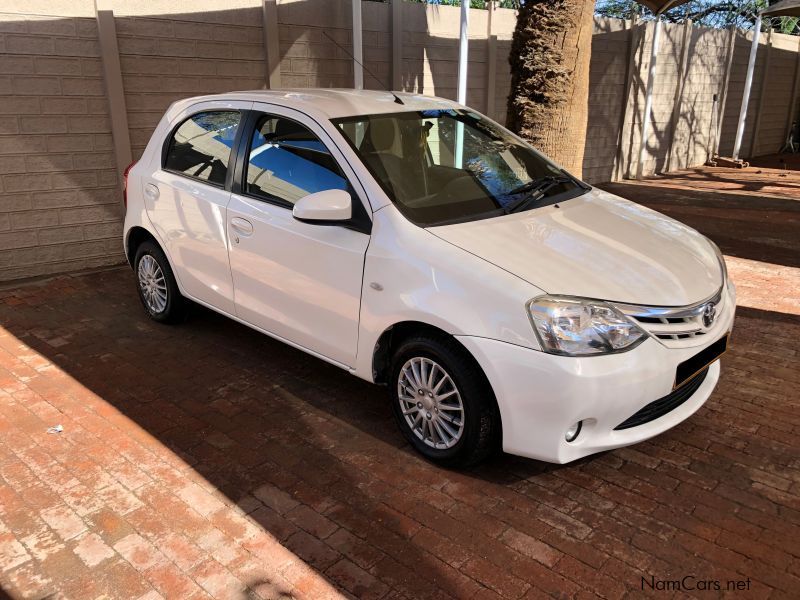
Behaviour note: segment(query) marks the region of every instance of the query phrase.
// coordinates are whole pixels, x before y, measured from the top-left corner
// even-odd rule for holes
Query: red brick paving
[[[744,597],[798,597],[800,590],[800,417],[798,407],[800,317],[792,314],[800,246],[797,226],[800,204],[796,200],[705,190],[717,171],[701,186],[682,175],[656,184],[614,184],[606,187],[676,216],[717,239],[726,253],[745,262],[731,271],[744,295],[721,384],[705,407],[685,423],[651,441],[559,467],[503,455],[465,473],[442,470],[424,462],[404,444],[392,421],[384,392],[319,361],[200,308],[180,327],[166,327],[149,322],[138,304],[131,272],[125,268],[58,278],[0,290],[0,586],[10,597],[119,598],[322,598],[349,595],[360,598],[630,597],[641,595],[642,579],[749,580]],[[46,428],[61,423],[62,434],[47,434]],[[724,172],[729,180],[749,174]]]

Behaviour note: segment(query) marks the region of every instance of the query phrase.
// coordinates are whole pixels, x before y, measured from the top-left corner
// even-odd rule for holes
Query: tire
[[[491,387],[479,366],[470,354],[454,340],[447,337],[426,334],[412,337],[401,342],[393,355],[389,387],[393,410],[397,424],[410,444],[427,459],[446,467],[462,467],[475,464],[486,458],[497,448],[501,426],[499,412]],[[433,374],[432,380],[423,381],[423,394],[416,390],[416,403],[412,407],[410,385],[425,377],[414,380],[415,371],[421,375],[427,360],[429,366],[424,374]],[[461,413],[453,407],[461,403]]]
[[[142,304],[150,318],[161,323],[172,324],[184,321],[187,313],[187,302],[181,295],[171,267],[163,251],[155,242],[148,240],[141,243],[137,249],[134,262],[134,272],[137,278],[137,290]]]

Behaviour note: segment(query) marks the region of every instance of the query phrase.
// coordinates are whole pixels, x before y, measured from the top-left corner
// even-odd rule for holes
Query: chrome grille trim
[[[714,327],[706,328],[703,323],[702,315],[706,305],[710,302],[715,303],[719,314],[728,307],[722,305],[724,285],[712,296],[700,302],[687,306],[678,307],[658,306],[648,306],[614,303],[615,307],[638,324],[642,329],[663,342],[671,342],[670,345],[685,343],[689,343],[696,338],[703,336]]]
[[[641,317],[668,318],[681,318],[691,316],[696,316],[701,313],[705,305],[709,302],[719,303],[722,297],[723,287],[719,287],[721,288],[712,296],[700,302],[687,306],[680,307],[666,306],[648,306],[618,303],[613,305],[625,314],[635,314]]]

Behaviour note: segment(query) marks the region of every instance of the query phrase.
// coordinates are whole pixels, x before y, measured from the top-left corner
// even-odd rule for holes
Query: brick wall
[[[798,64],[798,37],[773,33],[770,48],[768,34],[761,33],[740,154],[745,157],[776,153],[784,143],[787,125],[798,116],[797,98],[793,100],[792,96]],[[721,137],[720,150],[721,154],[730,154],[733,149],[752,38],[750,33],[737,35]],[[756,138],[756,125],[758,130]]]
[[[666,164],[668,147],[672,132],[671,120],[679,78],[678,74],[684,28],[680,25],[664,24],[661,35],[661,46],[657,62],[656,75],[658,86],[654,87],[652,105],[652,118],[646,143],[648,151],[644,164],[644,173],[651,173],[663,170]],[[645,75],[649,69],[649,49],[654,28],[649,28],[645,41],[641,73]],[[642,107],[645,103],[644,86],[640,87],[642,96],[639,101]],[[639,118],[636,112],[630,112],[631,116]],[[646,75],[641,78],[646,81]]]
[[[453,99],[457,99],[457,90],[460,18],[460,7],[437,5],[428,6],[416,3],[408,3],[403,5],[403,45],[402,66],[404,90]],[[469,62],[467,82],[467,104],[478,110],[485,110],[486,105],[487,49],[486,35],[487,31],[487,11],[471,10],[468,34],[470,39],[468,58]],[[507,58],[498,58],[507,64]]]
[[[722,123],[724,132],[721,138],[720,147],[720,153],[729,155],[732,153],[736,128],[739,115],[751,42],[751,38],[739,34],[736,38],[727,99]],[[749,149],[749,140],[752,140],[753,129],[764,72],[765,60],[766,34],[761,34],[762,43],[758,51],[743,141],[742,149],[746,154]]]
[[[672,139],[672,158],[670,169],[682,168],[701,164],[706,161],[713,146],[718,117],[719,104],[724,86],[725,69],[729,45],[729,32],[697,28],[693,28],[689,40],[688,61],[678,117]],[[717,94],[716,103],[713,97]]]
[[[497,37],[495,63],[494,94],[494,110],[490,116],[500,123],[506,123],[508,95],[510,91],[511,77],[510,66],[508,58],[511,47],[511,41],[516,23],[516,15],[514,11],[508,10],[496,10],[493,16],[492,29],[493,35]]]
[[[9,0],[0,7],[0,281],[121,262],[121,206],[114,151],[93,0]],[[265,58],[262,0],[105,0],[113,11],[132,156],[139,157],[157,121],[172,101],[188,96],[230,90],[264,88],[268,70]],[[680,67],[685,31],[682,25],[664,25],[644,174],[702,164],[712,146],[717,109],[713,94],[722,95],[730,32],[693,27],[688,37],[689,51],[685,73]],[[626,21],[596,18],[590,78],[589,119],[584,162],[584,179],[596,183],[634,172],[639,149],[652,24],[634,31]],[[352,45],[352,0],[278,0],[276,26],[282,87],[352,87],[354,65],[347,52],[329,40],[325,33],[349,51]],[[406,2],[402,7],[401,81],[404,90],[455,98],[458,67],[459,8]],[[799,54],[797,37],[762,34],[742,151],[743,157],[778,151],[796,109],[792,106]],[[470,43],[467,103],[502,123],[505,119],[510,77],[508,57],[516,17],[512,10],[496,9],[492,19],[492,34],[496,37],[494,66],[489,65],[488,11],[470,11]],[[366,88],[390,87],[392,57],[392,8],[389,3],[362,2],[364,63],[377,79],[364,72]],[[736,36],[728,94],[721,128],[720,149],[724,155],[732,150],[750,43],[741,32]],[[490,94],[495,106],[488,111]]]
[[[752,37],[741,32],[736,33],[725,108],[721,109],[731,31],[693,27],[687,39],[683,37],[684,25],[664,24],[657,63],[651,122],[648,134],[643,171],[645,175],[704,164],[713,149],[720,114],[720,154],[731,155],[733,148]],[[613,178],[616,164],[622,176],[634,176],[639,153],[653,23],[648,23],[644,32],[635,33],[627,22],[596,19],[591,70],[589,121],[584,164],[584,178],[593,183]],[[778,152],[785,138],[787,125],[798,115],[797,99],[793,96],[800,56],[797,37],[773,33],[770,45],[767,34],[761,34],[758,54],[740,155],[745,158]],[[625,102],[627,65],[632,47],[635,59],[632,68],[630,98]],[[680,66],[684,43],[689,43],[685,69]],[[614,159],[618,145],[621,149],[619,159]],[[617,129],[618,118],[622,120],[622,130]]]
[[[278,15],[281,59],[280,65],[282,87],[353,87],[353,61],[337,43],[350,51],[352,47],[352,15],[349,3],[339,2],[324,2],[302,0],[290,1],[278,4]],[[365,32],[364,42],[375,42],[374,30],[368,29],[362,12],[362,20]],[[369,59],[372,47],[364,44],[364,58]],[[365,87],[371,87],[375,85],[365,73]]]
[[[749,154],[758,155],[774,153],[782,146],[785,140],[788,117],[787,108],[790,104],[792,99],[794,76],[797,62],[798,38],[791,36],[773,34],[772,46],[769,50],[762,48],[767,56],[763,58],[768,65],[766,71],[768,96],[764,96],[764,100],[761,104],[761,114],[758,135],[752,150]],[[763,75],[760,82],[759,96],[762,92]]]
[[[180,12],[185,8],[158,0],[142,5],[121,1],[115,3],[115,20],[131,143],[134,159],[140,156],[154,128],[167,108],[173,101],[190,96],[264,87],[265,57],[263,41],[261,8],[252,2],[224,10],[231,3],[209,2],[195,2],[191,12]]]
[[[105,97],[92,1],[75,1],[61,7],[58,15],[46,14],[54,3],[40,3],[38,15],[0,13],[0,281],[116,263],[121,260],[121,214],[107,104]]]
[[[714,95],[721,96],[724,80],[729,38],[729,31],[693,27],[686,38],[684,25],[664,24],[662,32],[662,42],[657,64],[657,83],[653,95],[652,121],[647,141],[648,151],[643,170],[645,174],[683,168],[704,163],[713,150],[712,117],[718,108],[714,101]],[[649,51],[653,28],[649,27],[645,41],[640,81],[646,81],[646,73],[649,66]],[[630,113],[635,120],[630,125],[641,123],[642,110],[635,110]],[[639,89],[638,105],[644,107],[644,84]]]
[[[589,112],[583,169],[583,177],[589,181],[608,181],[612,179],[615,163],[616,149],[621,139],[622,112],[625,101],[630,27],[626,22],[614,19],[596,19],[592,47],[592,60],[590,66],[590,93]]]

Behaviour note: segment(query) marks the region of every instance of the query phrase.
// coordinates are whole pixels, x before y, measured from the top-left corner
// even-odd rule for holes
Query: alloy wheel
[[[147,306],[153,313],[158,314],[164,311],[167,305],[167,287],[165,278],[161,268],[157,261],[150,254],[146,254],[139,260],[138,271],[138,275],[139,285],[144,299]]]
[[[409,427],[416,436],[427,445],[436,449],[447,449],[453,447],[462,437],[464,430],[464,407],[461,396],[450,375],[437,362],[425,357],[415,357],[408,360],[401,369],[398,378],[398,397],[402,413]]]

